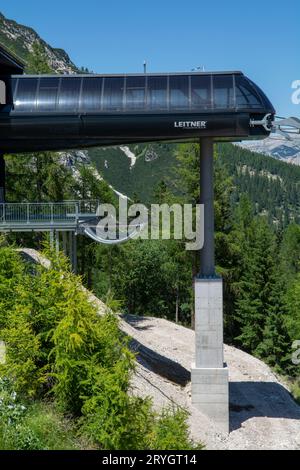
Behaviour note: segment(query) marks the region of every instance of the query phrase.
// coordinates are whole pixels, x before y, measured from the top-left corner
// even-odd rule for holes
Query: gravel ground
[[[143,396],[152,395],[155,406],[159,408],[172,402],[185,407],[190,411],[190,423],[191,433],[194,439],[203,441],[208,449],[300,449],[300,407],[295,403],[286,387],[263,362],[236,348],[225,345],[225,360],[229,366],[230,384],[230,425],[231,431],[229,436],[222,435],[207,418],[192,406],[190,394],[190,383],[183,387],[176,385],[154,373],[140,363],[133,381],[133,392]],[[189,370],[193,359],[194,351],[194,331],[162,319],[148,317],[144,318],[130,317],[122,321],[122,329],[143,344],[154,351],[173,360]]]
[[[210,420],[191,405],[190,381],[184,386],[178,385],[160,374],[149,363],[142,354],[138,356],[138,365],[132,381],[132,393],[142,396],[152,396],[154,406],[158,409],[172,403],[186,408],[190,413],[189,423],[192,437],[197,441],[202,441],[208,449],[300,449],[300,408],[292,398],[286,386],[263,362],[236,348],[225,345],[225,360],[229,366],[230,384],[230,425],[231,431],[229,436],[222,435]],[[169,359],[171,367],[179,368],[189,373],[194,354],[194,345],[195,339],[193,331],[163,319],[148,317],[125,316],[120,318],[120,328],[134,339],[133,347],[137,349],[137,344],[158,361]],[[47,260],[41,258],[39,254],[33,250],[25,249],[21,252],[29,259],[47,265]],[[105,305],[90,292],[90,300],[96,304],[101,315],[105,310]]]

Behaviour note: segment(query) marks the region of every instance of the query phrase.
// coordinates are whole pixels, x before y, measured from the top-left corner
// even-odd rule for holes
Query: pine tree
[[[257,217],[253,221],[246,234],[243,244],[244,258],[241,278],[237,285],[239,290],[238,299],[236,303],[236,310],[234,314],[236,320],[240,326],[240,333],[237,339],[243,347],[250,352],[258,354],[259,348],[264,338],[264,330],[268,313],[271,310],[274,281],[276,247],[274,234],[264,219]]]

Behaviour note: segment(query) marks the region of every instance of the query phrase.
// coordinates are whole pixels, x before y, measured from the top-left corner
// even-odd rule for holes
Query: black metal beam
[[[215,259],[214,236],[214,189],[213,166],[214,149],[213,144],[213,138],[200,138],[200,204],[204,204],[204,244],[200,254],[200,277],[215,277]]]

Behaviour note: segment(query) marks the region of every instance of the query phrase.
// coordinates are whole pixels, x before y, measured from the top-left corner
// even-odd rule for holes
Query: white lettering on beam
[[[174,127],[176,128],[193,129],[197,128],[198,129],[206,129],[207,125],[207,121],[175,121],[174,123]]]

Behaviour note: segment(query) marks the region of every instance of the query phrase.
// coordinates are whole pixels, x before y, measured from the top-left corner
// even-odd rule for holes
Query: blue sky
[[[205,66],[205,70],[241,70],[261,86],[274,104],[278,114],[285,116],[290,115],[300,116],[300,105],[293,104],[291,100],[291,83],[295,80],[300,80],[300,0],[290,0],[285,2],[254,0],[247,2],[240,0],[216,0],[212,1],[190,0],[105,0],[53,0],[46,2],[39,0],[0,0],[0,10],[5,16],[32,27],[52,46],[64,48],[77,66],[85,66],[98,73],[141,72],[144,59],[148,61],[148,71],[188,71],[197,66]]]

